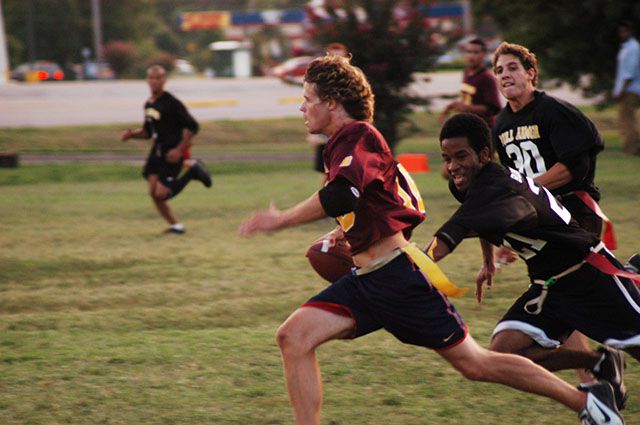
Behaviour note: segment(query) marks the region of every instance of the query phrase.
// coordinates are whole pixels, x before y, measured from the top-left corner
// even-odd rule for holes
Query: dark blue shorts
[[[493,335],[503,330],[518,330],[528,335],[540,345],[548,348],[555,347],[565,342],[567,338],[573,330],[578,330],[595,341],[618,348],[633,347],[640,347],[640,293],[631,280],[605,274],[589,264],[584,264],[580,269],[560,279],[550,287],[539,314],[532,314],[525,310],[525,304],[541,295],[542,285],[532,284],[529,288],[512,306],[497,325]],[[613,256],[605,254],[617,267],[622,267]]]
[[[338,314],[353,318],[355,323],[355,330],[352,338],[360,337],[383,328],[405,343],[435,349],[449,348],[464,340],[467,330],[462,318],[445,296],[435,289],[420,271],[405,254],[402,254],[381,268],[363,275],[351,274],[345,275],[307,302],[302,306],[320,308]]]

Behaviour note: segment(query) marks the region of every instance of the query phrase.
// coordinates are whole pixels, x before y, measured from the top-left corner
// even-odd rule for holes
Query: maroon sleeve
[[[501,109],[501,105],[496,81],[490,71],[486,70],[483,76],[479,81],[477,94],[478,98],[474,103],[486,105],[488,108],[488,115],[495,115]]]

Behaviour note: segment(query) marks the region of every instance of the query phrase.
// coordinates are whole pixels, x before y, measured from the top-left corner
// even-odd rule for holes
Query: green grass
[[[334,225],[327,220],[272,234],[238,238],[237,227],[254,209],[264,207],[273,199],[279,206],[289,206],[318,188],[319,177],[306,162],[268,164],[220,164],[214,171],[214,186],[209,191],[194,183],[171,204],[189,230],[185,237],[161,236],[164,225],[153,208],[137,167],[120,165],[81,165],[29,166],[0,170],[0,416],[1,424],[290,424],[292,417],[283,381],[279,353],[273,338],[277,326],[300,304],[325,286],[303,258],[307,245]],[[325,385],[324,424],[413,424],[576,424],[576,415],[547,400],[496,386],[465,381],[431,351],[403,345],[382,331],[355,341],[328,343],[318,351]],[[621,154],[615,140],[600,158],[597,181],[604,194],[602,206],[615,223],[619,241],[618,257],[625,259],[638,248],[640,191],[637,181],[638,160]],[[519,263],[504,269],[482,306],[470,296],[455,301],[479,343],[486,346],[494,323],[526,285],[524,268]],[[437,172],[415,176],[429,210],[429,219],[418,228],[413,239],[422,246],[457,206]],[[477,242],[467,241],[441,265],[460,286],[471,286],[480,263]],[[631,396],[625,414],[628,424],[640,423],[640,365],[631,361],[625,375]],[[407,149],[435,150],[435,141],[407,140]],[[575,383],[575,374],[566,371],[562,376]],[[440,166],[436,156],[431,167]]]

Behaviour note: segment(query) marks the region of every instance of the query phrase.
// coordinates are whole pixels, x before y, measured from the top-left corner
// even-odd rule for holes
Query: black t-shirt
[[[579,190],[587,191],[595,200],[600,200],[600,194],[594,183],[596,156],[604,147],[604,143],[595,126],[583,113],[571,104],[547,95],[543,92],[535,91],[535,99],[518,112],[513,112],[509,104],[498,114],[493,131],[493,142],[502,164],[515,169],[529,177],[534,178],[544,173],[558,162],[568,165],[575,158],[586,153],[589,158],[589,168],[583,179],[575,180],[564,186],[553,190],[553,195],[560,195]]]
[[[545,189],[513,169],[507,169],[496,163],[489,163],[481,171],[466,193],[460,193],[451,183],[452,194],[463,203],[449,220],[436,232],[436,236],[448,246],[451,251],[465,238],[478,236],[497,246],[505,245],[510,247],[526,261],[531,279],[546,279],[561,272],[583,260],[591,247],[598,243],[598,237],[579,227],[567,210]]]
[[[147,133],[154,141],[154,146],[152,152],[159,156],[163,156],[170,150],[178,145],[182,139],[182,133],[185,128],[190,130],[195,134],[199,129],[199,125],[189,113],[184,105],[176,98],[168,92],[162,92],[164,93],[153,102],[147,101],[144,106],[145,118],[144,125],[144,129]]]

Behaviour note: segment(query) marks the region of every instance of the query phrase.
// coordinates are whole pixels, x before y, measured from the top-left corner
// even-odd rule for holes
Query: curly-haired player
[[[291,208],[282,211],[275,207],[257,212],[241,225],[240,233],[244,235],[286,228],[330,216],[335,217],[340,225],[331,233],[334,241],[345,237],[351,246],[355,269],[310,299],[290,315],[277,331],[277,341],[282,354],[286,381],[297,424],[319,424],[322,395],[321,380],[315,352],[317,347],[330,340],[342,338],[357,338],[383,328],[403,342],[433,349],[467,378],[504,384],[525,391],[550,397],[578,412],[598,397],[595,393],[583,393],[524,357],[485,350],[470,336],[462,318],[447,298],[447,294],[458,295],[460,291],[449,282],[423,252],[408,242],[413,229],[424,220],[424,206],[415,184],[407,172],[395,161],[385,140],[369,122],[373,114],[374,98],[366,77],[345,58],[327,55],[312,62],[305,77],[302,110],[309,133],[324,133],[329,139],[324,156],[327,172],[325,187]]]

